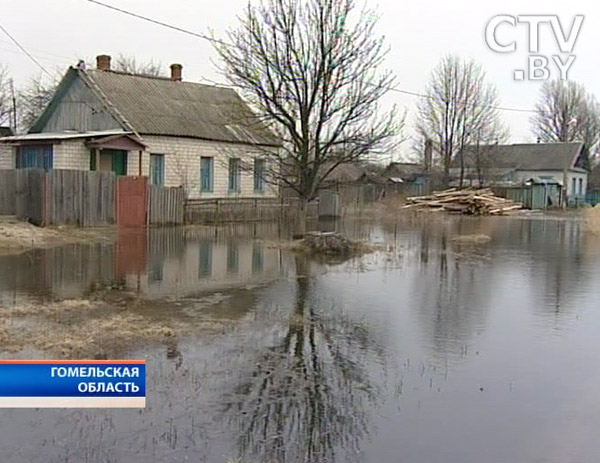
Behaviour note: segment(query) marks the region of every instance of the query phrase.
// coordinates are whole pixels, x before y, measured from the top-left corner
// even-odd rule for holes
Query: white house
[[[233,89],[182,81],[182,65],[171,64],[171,78],[128,74],[110,69],[110,55],[99,55],[97,59],[97,69],[86,70],[82,67],[72,67],[67,71],[50,103],[27,134],[0,138],[0,169],[28,168],[92,170],[114,171],[116,175],[146,175],[151,183],[166,186],[183,186],[188,198],[260,197],[277,195],[277,189],[265,181],[268,169],[266,151],[279,149],[280,142],[254,115],[249,107]]]
[[[547,143],[468,146],[452,160],[450,172],[453,183],[457,183],[463,170],[463,185],[478,185],[482,180],[484,184],[502,185],[521,185],[528,182],[554,184],[559,185],[562,189],[566,184],[566,194],[569,199],[584,197],[587,191],[588,178],[590,167],[587,149],[582,142],[571,142],[567,143]]]

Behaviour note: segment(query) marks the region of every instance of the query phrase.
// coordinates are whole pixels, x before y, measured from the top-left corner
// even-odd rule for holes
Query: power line
[[[97,0],[85,0],[87,1],[124,14],[155,24],[180,32],[200,38],[206,40],[210,42],[214,42],[227,45],[226,43],[220,40],[212,38],[207,35],[194,32],[180,27],[157,20],[123,9],[101,2]]]
[[[32,56],[36,57],[38,60],[50,62],[56,64],[61,64],[70,65],[72,64],[72,60],[67,61],[66,59],[58,59],[37,55],[39,54],[32,54]],[[0,51],[7,52],[19,55],[23,53],[19,50],[18,50],[13,47],[9,48],[0,45]]]
[[[482,105],[482,106],[504,111],[525,112],[535,113],[536,111],[532,109],[516,108],[512,108],[499,106],[487,105]],[[396,88],[389,87],[388,90],[419,97],[426,98],[434,98],[430,95],[424,94],[410,91]]]
[[[33,61],[39,68],[49,76],[52,77],[52,74],[45,69],[43,65],[40,64],[38,60],[27,51],[9,32],[0,24],[0,29],[13,41],[15,45]]]
[[[123,9],[95,0],[85,0],[87,1],[124,14],[155,24],[202,39],[228,46],[231,45],[220,40],[176,26],[160,21]],[[492,109],[504,111],[535,113],[536,110],[520,108],[513,108],[497,106],[485,105]],[[396,88],[388,87],[388,90],[419,97],[426,98],[431,98],[431,96],[424,94]],[[217,84],[217,85],[235,87],[225,84]]]
[[[32,53],[32,55],[37,57],[40,58],[39,52],[40,53],[54,57],[68,59],[70,62],[72,59],[72,57],[68,57],[64,55],[61,55],[53,53],[52,52],[29,46],[27,46],[28,50],[32,51],[37,53]],[[0,44],[8,44],[13,45],[13,42],[7,40],[1,39],[0,40]]]

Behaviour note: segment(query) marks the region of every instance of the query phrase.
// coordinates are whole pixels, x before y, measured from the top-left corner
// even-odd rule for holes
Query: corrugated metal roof
[[[545,143],[498,145],[483,145],[478,148],[493,168],[502,168],[522,170],[561,170],[574,168],[578,157],[582,153],[583,143],[579,142],[570,142],[566,143]],[[476,157],[477,146],[472,145],[464,148],[466,164],[469,168]],[[460,156],[456,156],[452,163],[452,167],[460,168]]]
[[[256,117],[249,107],[233,89],[188,82],[174,82],[167,78],[139,76],[112,71],[89,70],[85,71],[104,95],[128,123],[138,134],[180,136],[238,143],[274,145],[280,145],[279,140]]]
[[[424,173],[424,166],[420,164],[414,163],[393,162],[389,164],[386,168],[385,174],[388,176],[398,178],[411,179]]]

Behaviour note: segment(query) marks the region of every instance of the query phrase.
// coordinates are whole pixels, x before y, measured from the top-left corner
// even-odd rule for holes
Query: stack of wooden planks
[[[523,209],[523,205],[501,197],[494,195],[490,189],[462,189],[452,188],[439,192],[435,192],[431,195],[425,196],[411,197],[407,198],[407,203],[402,209],[411,209],[435,211],[443,211],[471,215],[504,215],[516,213],[520,213]]]

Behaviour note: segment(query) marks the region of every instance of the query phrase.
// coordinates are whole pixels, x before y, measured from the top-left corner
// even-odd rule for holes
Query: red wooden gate
[[[147,177],[128,177],[124,176],[117,179],[116,192],[116,209],[117,225],[120,227],[145,227],[147,222],[148,196],[148,192]]]

